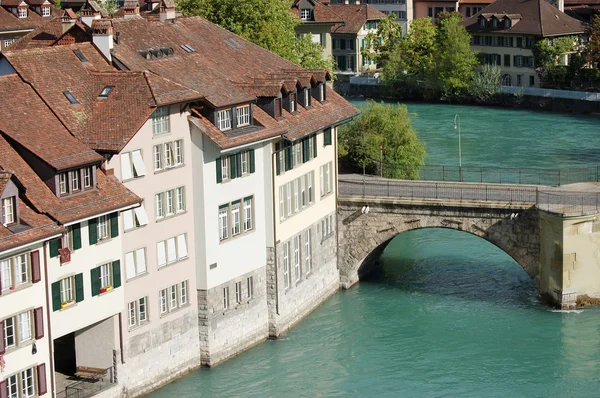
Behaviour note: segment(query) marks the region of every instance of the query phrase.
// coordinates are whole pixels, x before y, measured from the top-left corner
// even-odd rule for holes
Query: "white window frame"
[[[300,256],[300,252],[301,242],[300,235],[296,235],[295,237],[294,235],[294,274],[296,282],[300,281],[301,277],[301,269],[300,265],[301,263]]]
[[[113,286],[112,275],[112,263],[108,263],[100,265],[100,288],[103,289],[108,288]]]
[[[23,19],[28,17],[28,11],[27,7],[18,7],[17,10],[17,15],[19,19]]]
[[[230,163],[229,156],[225,156],[221,158],[221,173],[222,181],[229,180],[230,176],[229,177]]]
[[[294,144],[294,155],[295,157],[294,162],[296,165],[300,165],[303,163],[302,150],[302,143],[300,142]]]
[[[238,304],[242,304],[242,289],[241,282],[236,282],[235,285],[235,293],[236,303]]]
[[[15,285],[13,275],[13,269],[12,258],[7,258],[0,261],[0,281],[1,285],[0,287],[2,291],[6,291],[14,289]]]
[[[188,304],[188,281],[184,281],[179,283],[179,303],[180,307],[185,305]]]
[[[225,287],[224,289],[223,287],[223,309],[224,311],[228,309],[229,307],[229,287]]]
[[[241,203],[239,202],[231,205],[231,234],[232,236],[236,236],[240,234],[241,232]]]
[[[35,383],[34,368],[29,368],[24,370],[20,374],[21,380],[22,394],[20,398],[27,398],[34,397],[36,394],[35,387]]]
[[[16,347],[18,346],[18,342],[17,321],[16,316],[12,316],[4,319],[4,343],[5,349]],[[10,338],[12,338],[12,343],[8,343]]]
[[[75,283],[74,276],[69,276],[71,277],[64,278],[60,280],[60,290],[61,304],[70,304],[76,301]]]
[[[297,111],[297,97],[295,93],[290,93],[289,96],[290,108],[290,112],[292,113]]]
[[[104,215],[97,218],[97,233],[98,241],[103,240],[110,239],[111,237],[110,224],[110,220],[108,215]]]
[[[10,196],[2,199],[2,207],[3,225],[6,226],[15,222],[16,217],[15,216],[16,203],[15,196]]]
[[[183,164],[184,163],[183,144],[183,140],[180,139],[173,142],[174,152],[175,163],[174,166],[178,166]]]
[[[165,314],[169,312],[168,303],[168,298],[167,296],[168,292],[166,287],[165,289],[161,289],[159,293],[159,303],[160,313],[161,315]]]
[[[244,216],[244,232],[249,231],[253,229],[253,212],[252,214],[253,208],[253,197],[248,197],[243,200]]]
[[[41,6],[42,16],[43,17],[47,17],[51,16],[50,6],[43,6],[42,8]]]
[[[254,296],[254,292],[253,277],[251,276],[247,278],[247,297],[248,299],[252,299]]]
[[[180,213],[185,211],[186,210],[185,203],[186,205],[185,195],[185,191],[184,187],[179,187],[175,189],[176,201],[176,213]]]
[[[285,213],[285,187],[286,186],[282,185],[279,188],[279,206],[280,220],[286,219],[285,218],[286,214]]]
[[[69,190],[68,175],[68,173],[64,172],[63,173],[59,173],[59,192],[61,195],[66,194],[68,194]]]
[[[291,284],[290,266],[289,259],[289,254],[290,244],[291,243],[287,242],[283,244],[283,267],[284,285],[285,289],[289,289]]]
[[[129,280],[141,275],[147,274],[146,247],[133,250],[125,254],[125,259],[126,279]]]
[[[169,190],[164,192],[165,200],[164,199],[165,207],[165,216],[168,217],[173,216],[175,213],[175,199],[174,197],[175,195],[173,190]]]
[[[84,185],[84,189],[87,188],[91,187],[93,183],[92,169],[91,165],[90,167],[84,167],[83,170],[83,177],[84,175],[83,181]]]
[[[298,212],[300,210],[299,189],[299,179],[295,179],[293,182],[293,194],[294,208],[294,212]]]
[[[169,132],[169,110],[168,106],[164,106],[160,107],[157,107],[153,113],[151,117],[152,121],[153,135],[163,134]]]
[[[250,125],[250,108],[249,104],[244,106],[236,107],[237,127],[242,127]]]
[[[292,184],[293,183],[289,182],[286,185],[286,214],[288,217],[292,215],[293,208],[292,205]]]
[[[305,265],[306,273],[308,274],[310,273],[312,269],[311,264],[311,230],[309,229],[305,231]]]
[[[175,311],[189,304],[188,295],[188,280],[184,281],[160,290],[159,295],[159,307],[161,316],[168,313]]]
[[[241,169],[242,175],[250,174],[248,173],[250,172],[249,165],[249,151],[244,151],[240,153],[241,159]]]
[[[301,195],[300,193],[301,201],[301,206],[303,209],[307,206],[306,189],[306,182],[307,178],[305,174],[304,176],[302,176],[300,180],[301,188]]]
[[[158,171],[163,169],[162,164],[162,145],[158,144],[160,145],[156,145],[153,147],[153,151],[154,157],[153,156],[154,163],[154,171]]]
[[[173,143],[171,142],[167,142],[163,143],[163,164],[165,168],[171,168],[175,166],[174,157],[173,147]]]
[[[71,180],[70,178],[71,184],[71,190],[74,191],[79,191],[81,188],[81,184],[79,170],[74,170],[70,172]]]
[[[222,131],[226,131],[231,129],[232,128],[231,121],[232,117],[231,112],[232,114],[231,109],[226,109],[218,111],[217,112],[217,127]]]
[[[312,10],[309,8],[303,8],[305,9],[300,9],[300,17],[302,21],[306,21],[311,20]]]
[[[311,173],[308,173],[308,189],[307,187],[308,195],[308,203],[311,204],[313,203],[314,199],[313,182],[314,178],[313,176],[313,172],[309,172]]]
[[[226,239],[229,237],[228,212],[228,208],[224,207],[219,209],[218,220],[219,218],[219,238],[221,241]]]
[[[159,194],[155,194],[155,216],[157,220],[161,219],[165,217],[163,193],[157,193]]]

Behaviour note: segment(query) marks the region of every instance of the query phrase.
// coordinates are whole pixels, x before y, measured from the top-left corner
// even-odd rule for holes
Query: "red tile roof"
[[[74,21],[72,25],[65,30],[64,29],[64,24],[60,18],[55,18],[41,25],[21,38],[10,46],[10,50],[12,51],[20,49],[33,48],[52,46],[58,41],[66,35],[71,35],[75,42],[91,41],[91,34],[87,32],[90,30],[83,23]]]
[[[545,0],[496,0],[495,2],[484,8],[481,12],[462,22],[462,23],[470,33],[492,33],[529,35],[537,37],[549,37],[584,33],[583,23],[562,12]],[[481,27],[479,21],[480,15],[488,19],[494,16],[501,19],[509,13],[513,21],[511,27],[505,28],[503,24],[499,24],[499,28]],[[517,18],[513,18],[516,14]]]
[[[25,83],[15,74],[0,76],[0,102],[3,107],[0,119],[0,133],[4,134],[26,148],[37,157],[56,170],[62,170],[93,163],[99,163],[103,160],[101,156],[74,138],[69,132],[59,121],[52,112],[29,85]]]
[[[48,21],[53,17],[59,17],[64,13],[61,10],[51,7],[51,17],[43,17],[32,10],[28,10],[28,18],[19,18],[5,8],[9,6],[6,1],[2,1],[0,8],[0,32],[4,31],[23,30],[27,31],[32,30],[42,25]],[[20,3],[20,0],[17,2]]]

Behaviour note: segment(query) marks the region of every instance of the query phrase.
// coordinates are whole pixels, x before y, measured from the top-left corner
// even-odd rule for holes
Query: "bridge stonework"
[[[539,287],[540,253],[540,223],[538,210],[529,205],[519,204],[470,203],[445,201],[444,203],[435,201],[403,200],[395,198],[386,198],[340,197],[338,203],[338,267],[340,271],[340,283],[343,288],[348,288],[358,281],[360,277],[368,272],[392,238],[403,232],[424,228],[447,228],[463,231],[480,237],[492,243],[507,253],[526,271]],[[363,213],[364,207],[368,205],[368,213]]]

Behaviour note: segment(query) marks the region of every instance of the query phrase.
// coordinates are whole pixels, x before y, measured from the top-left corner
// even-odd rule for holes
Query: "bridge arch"
[[[443,228],[463,231],[479,237],[495,245],[514,259],[539,286],[540,237],[539,218],[537,211],[533,208],[489,205],[484,206],[464,204],[451,206],[436,203],[421,203],[401,201],[392,199],[371,199],[366,202],[364,198],[349,198],[340,198],[338,206],[338,263],[342,287],[347,288],[356,282],[380,256],[385,248],[394,237],[404,232],[426,228]],[[369,211],[363,212],[368,205]]]

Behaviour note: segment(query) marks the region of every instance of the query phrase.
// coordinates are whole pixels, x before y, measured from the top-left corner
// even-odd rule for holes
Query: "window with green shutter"
[[[233,179],[237,177],[237,162],[235,158],[235,155],[231,155],[230,157],[229,155],[230,171],[230,178]]]
[[[312,136],[313,142],[313,157],[316,158],[317,156],[317,138],[316,134]]]
[[[82,245],[81,238],[81,231],[80,224],[78,223],[71,226],[70,227],[70,231],[72,235],[73,249],[74,251],[80,249],[81,249]]]
[[[121,279],[120,264],[120,260],[117,260],[112,263],[113,284],[113,288],[117,288],[121,286]]]
[[[50,256],[51,258],[56,257],[59,255],[60,242],[60,238],[58,238],[50,240],[49,244],[50,248]]]
[[[241,177],[242,175],[241,157],[241,153],[236,153],[235,156],[236,165],[237,177]]]
[[[110,219],[111,237],[113,238],[117,237],[119,234],[118,217],[118,213],[116,212],[111,214],[110,215]]]
[[[52,301],[53,311],[57,311],[61,309],[61,298],[60,285],[60,281],[57,282],[53,283],[52,283],[51,287],[52,297]]]
[[[220,157],[216,159],[216,177],[217,183],[221,183],[222,181],[222,161]]]
[[[324,146],[327,146],[332,144],[332,135],[331,128],[328,128],[324,130]]]
[[[84,293],[83,278],[83,274],[81,273],[75,275],[75,286],[76,302],[80,302],[84,300]]]
[[[305,163],[310,160],[310,149],[309,140],[308,138],[304,138],[302,141],[303,159],[303,163]]]
[[[100,267],[97,267],[90,270],[91,284],[92,296],[98,296],[100,293],[101,284],[100,277]]]
[[[91,245],[95,245],[98,241],[97,220],[97,218],[93,218],[88,221],[88,225],[89,243]]]
[[[250,169],[250,173],[254,173],[255,171],[255,150],[250,148],[249,153]]]

